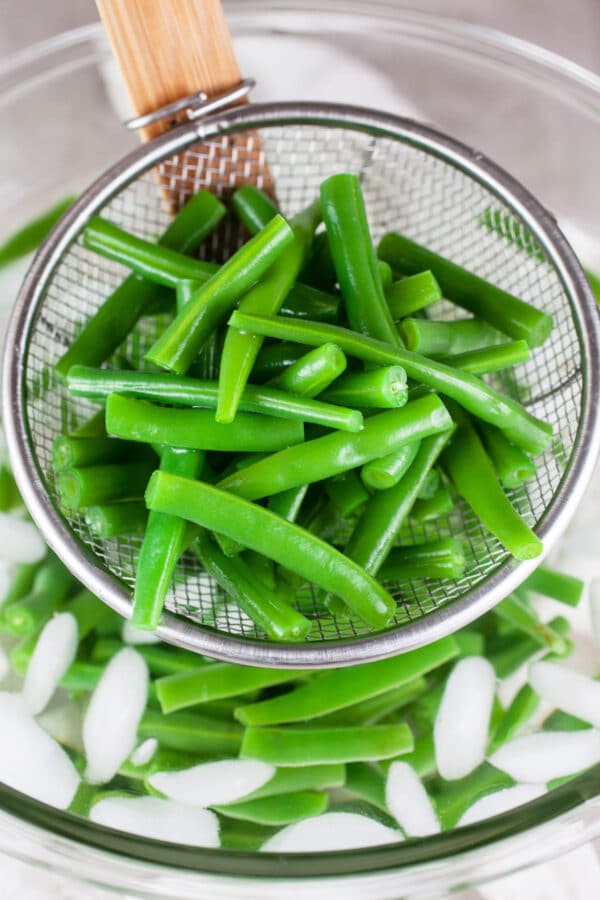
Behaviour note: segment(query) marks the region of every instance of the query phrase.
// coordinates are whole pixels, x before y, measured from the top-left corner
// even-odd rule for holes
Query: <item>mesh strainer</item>
[[[52,464],[53,437],[85,419],[95,410],[86,400],[70,397],[53,375],[53,366],[86,320],[125,276],[125,270],[83,248],[79,235],[91,216],[100,214],[142,237],[155,239],[169,221],[154,167],[175,206],[193,184],[226,197],[240,176],[259,184],[266,158],[282,212],[290,216],[316,197],[321,180],[342,170],[360,174],[374,239],[394,228],[552,314],[556,323],[550,339],[507,379],[501,373],[490,377],[495,387],[512,394],[534,414],[552,423],[555,435],[549,450],[538,460],[537,478],[509,496],[548,547],[563,530],[584,489],[598,449],[599,326],[594,301],[580,266],[553,219],[521,185],[480,154],[416,122],[353,107],[299,103],[248,106],[178,127],[129,155],[92,185],[63,219],[38,254],[22,288],[8,333],[4,372],[4,419],[15,475],[28,507],[49,544],[85,585],[125,617],[130,616],[130,593],[139,538],[97,539],[80,516],[64,517],[57,505]],[[216,658],[263,666],[321,667],[357,663],[409,650],[453,631],[482,614],[516,587],[538,562],[515,562],[461,503],[449,518],[426,525],[419,538],[435,539],[454,533],[466,535],[467,568],[457,581],[419,580],[402,586],[386,585],[398,601],[396,618],[387,630],[373,635],[358,621],[324,617],[309,587],[299,591],[298,606],[315,624],[304,644],[275,644],[223,596],[190,553],[182,558],[167,600],[167,610],[157,634],[164,640]],[[245,238],[228,218],[201,252],[213,259],[225,259]],[[157,321],[147,319],[130,336],[124,353],[139,360],[156,335]],[[437,318],[453,318],[457,309],[442,301],[432,313]],[[250,148],[258,136],[257,152],[239,155],[240,142],[246,139]],[[485,227],[491,215],[498,228]],[[414,538],[408,525],[403,539]]]

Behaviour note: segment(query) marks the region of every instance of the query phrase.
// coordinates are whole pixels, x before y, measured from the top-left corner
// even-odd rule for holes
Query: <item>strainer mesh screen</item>
[[[394,228],[554,315],[555,327],[545,346],[534,351],[532,361],[505,375],[494,376],[494,385],[520,399],[532,413],[551,422],[556,432],[552,446],[539,461],[537,478],[510,496],[525,519],[534,526],[555,495],[573,449],[581,405],[581,353],[569,303],[558,275],[512,213],[474,179],[436,157],[398,140],[317,125],[274,126],[261,131],[262,150],[239,157],[240,141],[222,136],[185,153],[185,164],[173,159],[165,169],[171,201],[177,206],[189,190],[190,182],[226,197],[240,177],[259,183],[266,156],[282,213],[292,215],[315,197],[322,179],[340,171],[360,173],[374,239]],[[51,496],[55,500],[52,446],[55,435],[84,421],[98,407],[69,396],[53,376],[52,368],[87,319],[128,273],[122,266],[108,262],[74,242],[63,257],[52,278],[31,335],[26,365],[28,376],[26,409],[33,448]],[[414,528],[406,527],[402,540],[436,539],[453,534],[463,534],[468,563],[465,576],[456,581],[419,580],[400,586],[388,585],[398,602],[395,626],[420,618],[464,595],[506,560],[506,552],[459,501],[450,517]],[[184,555],[166,603],[170,610],[221,631],[262,640],[266,638],[202,571],[193,554]],[[102,215],[143,238],[156,239],[170,219],[151,171],[117,194],[101,211]],[[132,585],[140,538],[97,539],[80,515],[68,519],[73,529],[108,568],[126,584]],[[316,623],[307,640],[318,641],[366,634],[362,623],[323,616],[309,587],[298,592],[297,606]],[[230,216],[201,250],[203,257],[225,259],[246,237]],[[147,318],[138,327],[123,347],[126,357],[138,362],[162,325],[160,320]],[[463,314],[443,301],[430,314],[441,319]]]

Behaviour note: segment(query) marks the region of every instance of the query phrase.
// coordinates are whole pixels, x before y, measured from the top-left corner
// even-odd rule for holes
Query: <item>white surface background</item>
[[[430,0],[413,0],[410,6],[498,29],[541,45],[562,54],[595,71],[600,71],[600,0]],[[581,848],[567,856],[529,871],[508,877],[482,888],[457,895],[462,900],[513,900],[592,900],[600,896],[600,844]],[[97,18],[93,0],[0,0],[0,59],[15,51],[66,29],[89,23]],[[114,896],[88,888],[74,886],[65,880],[0,857],[0,900],[74,900],[81,897],[98,900]]]

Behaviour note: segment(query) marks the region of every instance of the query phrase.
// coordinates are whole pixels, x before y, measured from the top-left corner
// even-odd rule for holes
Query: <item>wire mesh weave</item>
[[[532,360],[507,374],[493,375],[494,386],[517,397],[531,412],[553,424],[556,433],[551,448],[539,459],[536,479],[509,495],[527,522],[534,527],[554,497],[573,450],[582,405],[581,347],[571,305],[556,271],[513,213],[477,181],[447,162],[408,143],[353,130],[308,124],[265,127],[260,133],[261,151],[239,156],[240,141],[222,135],[185,152],[185,161],[172,159],[163,164],[162,179],[173,204],[178,205],[193,185],[226,197],[242,177],[259,184],[266,156],[282,213],[292,215],[315,197],[321,180],[343,170],[360,174],[374,240],[389,230],[398,230],[552,314],[556,323],[549,341],[534,352]],[[106,261],[73,241],[51,277],[30,336],[26,364],[27,380],[26,414],[34,452],[52,501],[56,502],[52,456],[53,438],[86,419],[98,408],[84,400],[70,397],[53,375],[53,366],[90,316],[128,274],[122,266]],[[422,618],[466,594],[505,561],[508,554],[460,501],[449,518],[406,528],[400,538],[408,542],[457,534],[464,535],[467,564],[464,576],[456,581],[416,580],[401,586],[387,585],[399,603],[393,627]],[[182,558],[166,603],[171,611],[223,633],[267,639],[234,604],[228,603],[191,553]],[[100,214],[143,238],[156,239],[170,221],[153,173],[149,171],[110,199]],[[140,538],[98,539],[78,514],[68,519],[73,531],[87,543],[104,565],[127,585],[133,583]],[[298,591],[297,606],[316,623],[307,640],[320,641],[364,635],[367,629],[361,622],[325,616],[309,587]],[[205,258],[224,260],[247,237],[229,216],[200,251]],[[163,323],[147,317],[128,339],[123,351],[134,363],[141,359]],[[443,301],[430,311],[433,318],[449,318],[465,314]],[[256,132],[247,132],[249,143],[256,142]]]

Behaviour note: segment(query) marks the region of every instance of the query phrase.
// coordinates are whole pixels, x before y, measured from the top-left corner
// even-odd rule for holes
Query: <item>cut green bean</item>
[[[457,824],[464,812],[478,800],[496,791],[514,786],[515,782],[510,776],[485,762],[464,778],[451,782],[445,782],[434,796],[434,804],[444,830],[454,828]]]
[[[106,539],[123,535],[142,534],[147,524],[148,514],[145,505],[141,500],[131,500],[90,506],[86,507],[84,516],[86,523],[92,532],[99,537]]]
[[[360,762],[354,762],[346,766],[346,790],[358,798],[366,801],[378,809],[386,813],[388,812],[385,796],[385,779],[381,772],[368,763]]]
[[[162,288],[131,275],[112,293],[92,317],[88,320],[71,345],[55,366],[58,377],[65,377],[71,366],[78,364],[97,366],[107,360],[132,331],[137,322],[152,306],[164,292]],[[159,240],[158,245],[188,254],[193,252],[215,226],[226,211],[222,203],[209,191],[200,191],[183,206]]]
[[[136,650],[145,660],[153,676],[169,675],[180,672],[196,671],[203,662],[202,658],[192,652],[162,644],[137,644]],[[95,643],[91,652],[91,661],[105,663],[122,648],[122,642],[116,639],[106,638],[99,638]]]
[[[157,443],[188,449],[251,452],[273,451],[303,441],[303,426],[301,421],[259,416],[251,413],[240,413],[233,424],[215,423],[213,411],[201,409],[177,409],[164,407],[112,393],[107,399],[106,412],[107,430],[116,437],[153,444]]]
[[[357,175],[339,174],[330,177],[321,183],[320,192],[323,218],[337,277],[344,300],[346,314],[352,328],[358,332],[395,345],[402,344],[386,302],[376,256],[371,240],[360,183]]]
[[[408,275],[428,269],[435,275],[444,297],[488,322],[500,331],[517,340],[523,339],[532,347],[541,345],[549,335],[553,325],[552,317],[463,268],[396,233],[389,233],[379,242],[378,255],[395,269]]]
[[[298,641],[306,637],[312,626],[310,621],[291,606],[275,592],[268,590],[254,575],[243,559],[227,557],[205,531],[196,540],[195,547],[202,563],[207,571],[237,604],[271,639],[281,641]],[[250,541],[242,538],[241,542],[269,557],[271,553],[265,553],[263,548],[252,545]],[[265,511],[268,516],[279,519],[275,514]],[[217,531],[223,529],[210,527]]]
[[[540,696],[526,683],[518,692],[505,712],[498,726],[492,735],[488,749],[488,756],[501,746],[517,736],[523,727],[537,711],[541,702]]]
[[[546,566],[540,566],[523,582],[523,588],[551,598],[572,607],[577,607],[582,597],[585,585],[582,580],[571,575],[559,572]]]
[[[356,703],[320,717],[320,725],[328,727],[332,726],[367,725],[376,724],[391,717],[396,717],[399,711],[427,692],[427,680],[420,676],[396,687]]]
[[[91,632],[104,620],[111,616],[112,611],[93,594],[86,589],[82,589],[70,599],[69,599],[64,608],[64,612],[69,612],[76,620],[80,642]]]
[[[532,638],[539,646],[546,647],[559,654],[564,653],[566,648],[565,637],[560,633],[555,632],[550,625],[542,622],[532,608],[515,594],[507,597],[494,607],[493,614],[509,623],[514,629]]]
[[[301,273],[302,282],[327,292],[335,288],[337,278],[336,272],[326,230],[316,234],[307,260]]]
[[[384,491],[377,491],[368,502],[344,550],[347,557],[353,560],[370,574],[375,575],[385,560],[398,536],[401,527],[406,519],[431,468],[435,463],[447,442],[450,432],[444,434],[431,436],[422,440],[416,456],[408,471],[396,486]]]
[[[280,375],[291,365],[298,361],[302,356],[306,355],[306,347],[296,343],[280,341],[263,346],[252,371],[252,381],[256,383],[263,383]]]
[[[427,474],[419,490],[418,499],[431,499],[431,497],[435,495],[440,484],[440,477],[439,473],[436,469],[432,469]]]
[[[299,791],[342,787],[345,783],[346,767],[342,764],[333,764],[329,765],[311,765],[294,768],[278,768],[272,778],[261,787],[244,798],[246,800],[253,800],[261,798],[293,793]]]
[[[133,447],[121,441],[117,441],[109,437],[75,437],[64,435],[58,435],[55,439],[53,445],[53,463],[56,470],[60,472],[75,467],[84,467],[94,465],[102,465],[114,462],[124,462]],[[138,453],[140,448],[134,448]]]
[[[519,638],[511,634],[508,640],[499,648],[488,648],[485,653],[495,669],[498,678],[506,678],[528,661],[540,650],[540,642],[532,637],[526,636]],[[568,656],[573,646],[567,636],[570,629],[570,622],[563,617],[555,617],[545,626],[553,632],[565,638],[565,644],[563,656]]]
[[[406,373],[401,366],[388,366],[374,369],[363,372],[349,373],[336,380],[321,396],[324,401],[345,406],[384,409],[396,408],[404,405],[408,398],[408,391],[406,381]]]
[[[413,751],[400,757],[401,760],[409,764],[415,771],[418,776],[423,779],[432,776],[437,771],[435,755],[433,732],[415,738]],[[395,760],[391,759],[382,761],[381,766],[384,771],[387,771],[389,767]]]
[[[69,509],[81,509],[88,506],[142,497],[147,483],[154,466],[146,462],[141,463],[118,463],[69,469],[59,473],[57,480],[57,488],[61,504]]]
[[[373,628],[384,627],[394,613],[395,603],[388,593],[373,579],[332,547],[300,527],[284,520],[267,510],[224,491],[199,482],[194,482],[157,471],[148,487],[146,499],[149,508],[185,517],[199,525],[224,534],[263,554],[328,591],[339,593],[350,608]]]
[[[16,568],[13,576],[4,594],[0,600],[0,609],[17,601],[28,595],[32,589],[37,575],[46,560],[33,563],[20,563]]]
[[[392,549],[379,571],[379,577],[383,580],[388,580],[400,583],[415,579],[426,578],[444,578],[455,579],[459,578],[464,574],[465,564],[465,558],[459,539],[449,538],[429,543],[424,543]]]
[[[394,322],[423,309],[433,303],[441,299],[442,295],[439,285],[431,271],[423,271],[393,282],[385,291],[386,300]]]
[[[271,337],[297,341],[309,345],[318,346],[327,341],[333,341],[348,355],[380,365],[397,364],[405,369],[408,376],[453,399],[474,415],[499,427],[510,440],[532,453],[542,452],[548,445],[552,436],[552,426],[533,416],[512,399],[500,394],[484,382],[468,373],[374,339],[335,325],[272,317],[255,316],[234,312],[229,320],[232,326]]]
[[[292,241],[279,256],[260,281],[251,288],[240,300],[239,307],[243,312],[274,315],[278,313],[295,280],[304,260],[314,232],[321,218],[320,203],[316,202],[290,220],[293,237]],[[233,421],[245,386],[264,339],[260,336],[229,328],[226,335],[219,372],[219,387],[216,420],[225,423]]]
[[[0,465],[0,511],[5,512],[9,511],[22,504],[21,497],[12,473],[7,465]]]
[[[541,554],[543,549],[542,543],[513,507],[501,488],[492,464],[471,424],[465,419],[459,423],[458,427],[443,455],[443,465],[455,487],[484,525],[506,548],[515,557],[520,560],[532,559]]]
[[[303,318],[327,322],[335,322],[339,319],[341,301],[339,295],[328,293],[300,282],[296,282],[286,297],[280,310],[280,315],[298,318]]]
[[[291,727],[286,729],[268,728],[246,728],[240,752],[240,758],[256,759],[276,765],[293,767],[318,764],[378,760],[408,752],[413,749],[412,733],[405,723],[394,725],[382,725],[328,729]]]
[[[3,607],[2,613],[4,620],[14,634],[21,636],[27,636],[48,620],[54,612],[62,606],[75,583],[74,578],[61,562],[55,556],[51,556],[40,566],[35,575],[30,593],[18,600]]]
[[[338,511],[344,518],[353,514],[368,501],[370,495],[365,488],[355,470],[349,471],[328,479],[324,483],[324,490]]]
[[[142,740],[154,737],[162,747],[183,751],[207,757],[226,757],[238,754],[242,741],[242,729],[237,724],[190,712],[179,712],[165,715],[155,710],[147,709],[142,716],[138,728],[138,737]]]
[[[170,404],[179,407],[195,407],[216,409],[219,388],[216,382],[165,373],[147,373],[75,367],[68,373],[67,383],[70,394],[96,399],[105,399],[113,393]],[[362,425],[362,415],[357,411],[335,406],[309,397],[290,397],[286,389],[246,385],[238,408],[244,412],[261,414],[272,417],[309,422],[331,428],[338,428],[349,431],[359,431]]]
[[[159,679],[156,683],[157,695],[164,714],[200,703],[205,703],[218,699],[240,696],[263,688],[295,681],[304,677],[305,673],[292,670],[284,670],[256,668],[224,663],[216,663],[201,666],[198,670],[170,675]]]
[[[399,409],[383,412],[367,419],[361,432],[351,435],[337,432],[285,449],[225,478],[218,486],[247,499],[257,499],[307,483],[322,480],[363,465],[370,460],[389,453],[406,443],[448,430],[451,426],[450,416],[437,396],[430,394]]]
[[[374,490],[384,490],[392,487],[398,483],[409,469],[419,449],[420,443],[416,441],[404,445],[394,452],[385,456],[374,459],[361,468],[361,478],[365,485]]]
[[[249,232],[254,235],[263,229],[268,222],[278,214],[277,207],[266,193],[256,186],[251,184],[245,184],[235,191],[231,199],[231,206],[236,215]]]
[[[184,519],[154,511],[149,514],[137,566],[131,620],[132,626],[138,629],[154,631],[158,626],[162,613],[167,592],[171,583],[176,565],[182,553],[187,524]],[[204,460],[204,454],[197,450],[177,450],[166,446],[161,453],[160,470],[191,479],[198,477]]]
[[[329,797],[327,793],[314,791],[300,791],[292,793],[272,796],[251,800],[244,800],[224,806],[218,806],[212,807],[222,815],[232,818],[240,819],[264,825],[274,825],[283,826],[306,818],[320,815],[327,810],[329,803]]]
[[[515,489],[535,477],[536,468],[533,462],[522,449],[510,443],[501,431],[486,423],[480,422],[477,426],[482,438],[485,449],[493,464],[502,487],[506,489]]]
[[[314,397],[321,393],[345,371],[347,364],[346,357],[334,343],[326,343],[321,346],[303,355],[299,359],[288,366],[284,371],[269,382],[270,386],[301,396]]]
[[[156,285],[175,289],[180,282],[196,281],[201,284],[210,279],[218,270],[218,266],[186,255],[174,249],[139,238],[102,217],[95,217],[88,224],[83,233],[83,245],[107,258],[119,262],[127,266],[140,276]]]
[[[524,341],[507,341],[506,343],[458,354],[442,354],[431,357],[438,361],[473,375],[481,375],[503,370],[528,361],[531,356],[528,344]]]
[[[146,354],[147,361],[181,375],[186,371],[206,339],[231,311],[237,301],[270,267],[281,253],[293,241],[293,232],[283,217],[277,215],[263,229],[238,251],[198,290]]]
[[[408,683],[454,658],[457,652],[456,645],[452,637],[448,637],[424,647],[388,659],[321,673],[306,684],[298,687],[287,694],[239,707],[235,711],[235,717],[247,726],[271,725],[316,718],[353,705],[359,702],[379,695]]]
[[[423,523],[434,520],[447,515],[454,509],[454,500],[447,486],[442,483],[439,487],[434,496],[426,500],[416,500],[410,512],[410,517],[413,523]]]
[[[402,321],[400,331],[404,339],[407,349],[426,355],[463,353],[490,347],[501,342],[505,337],[488,323],[476,318],[448,322],[414,318],[407,318]]]
[[[290,522],[295,522],[309,487],[308,485],[301,485],[286,491],[280,492],[269,497],[267,505],[269,510]]]
[[[46,237],[56,223],[72,204],[76,198],[70,195],[61,200],[55,205],[34,219],[28,222],[0,245],[0,269],[12,262],[35,251]]]

